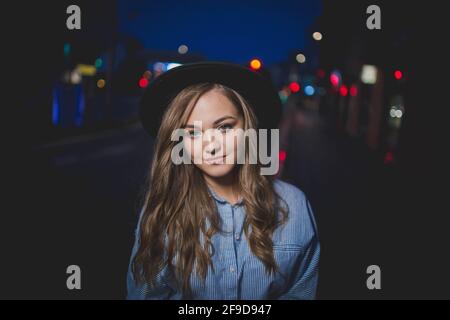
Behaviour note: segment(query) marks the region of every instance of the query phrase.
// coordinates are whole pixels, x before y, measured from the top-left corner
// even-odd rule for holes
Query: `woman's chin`
[[[200,166],[200,170],[205,174],[206,174],[211,177],[217,178],[225,176],[231,172],[233,170],[234,164],[220,164],[206,165],[207,164]]]

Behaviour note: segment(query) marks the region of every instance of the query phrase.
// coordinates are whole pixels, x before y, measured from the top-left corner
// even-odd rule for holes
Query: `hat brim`
[[[277,92],[270,81],[262,76],[258,73],[247,68],[236,64],[221,62],[201,62],[186,64],[173,68],[157,77],[154,81],[152,81],[144,93],[140,105],[139,115],[143,126],[152,137],[156,137],[165,110],[175,96],[182,90],[188,86],[200,83],[219,83],[233,89],[243,96],[251,106],[257,117],[259,129],[268,129],[277,128],[281,117],[281,103]]]

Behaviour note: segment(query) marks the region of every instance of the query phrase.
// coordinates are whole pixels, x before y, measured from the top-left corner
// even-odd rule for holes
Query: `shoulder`
[[[294,185],[276,178],[274,181],[274,188],[277,193],[287,202],[295,202],[295,200],[300,201],[298,202],[306,201],[306,197],[303,191]]]
[[[275,178],[274,183],[274,189],[278,195],[283,199],[281,206],[288,209],[288,220],[283,232],[280,236],[286,239],[279,239],[282,241],[295,241],[295,243],[302,244],[309,241],[317,236],[317,226],[312,207],[305,194],[301,189],[287,182]]]
[[[304,192],[296,186],[287,182],[275,178],[274,183],[274,190],[281,198],[283,200],[281,204],[284,207],[288,206],[288,210],[293,213],[293,219],[308,219],[308,210],[310,210],[310,206],[307,198]]]

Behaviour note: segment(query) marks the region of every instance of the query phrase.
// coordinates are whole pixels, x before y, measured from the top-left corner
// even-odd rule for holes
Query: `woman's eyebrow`
[[[186,128],[199,128],[196,126],[191,124],[187,124],[183,127]]]
[[[228,115],[229,116],[225,116],[218,119],[214,121],[214,125],[218,124],[219,123],[224,120],[229,118],[236,119],[235,117]]]
[[[216,120],[215,120],[213,124],[215,125],[226,119],[230,118],[232,119],[236,119],[235,117],[228,115],[229,116],[225,116],[220,118]],[[198,128],[195,125],[191,124],[187,124],[183,127],[186,128]]]

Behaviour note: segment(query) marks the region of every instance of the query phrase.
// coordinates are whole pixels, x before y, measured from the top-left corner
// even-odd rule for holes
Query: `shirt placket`
[[[231,204],[227,203],[224,207],[224,220],[226,224],[226,229],[227,233],[223,239],[222,258],[223,258],[222,262],[224,266],[223,272],[223,284],[224,292],[226,292],[226,299],[236,300],[238,291],[238,270],[236,253],[235,246],[235,233],[234,212],[235,208]]]

